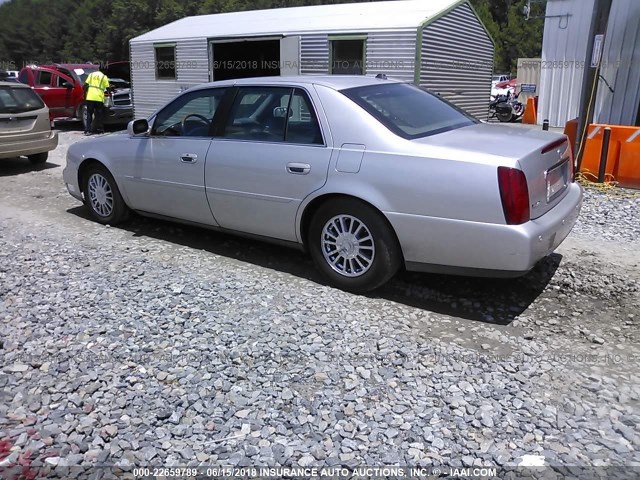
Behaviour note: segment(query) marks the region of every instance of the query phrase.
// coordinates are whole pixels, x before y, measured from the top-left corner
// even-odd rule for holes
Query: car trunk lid
[[[418,139],[411,141],[456,151],[456,157],[463,161],[473,161],[521,169],[525,174],[529,194],[531,219],[539,217],[559,203],[566,193],[566,185],[572,181],[573,171],[573,161],[570,147],[566,135],[543,131],[535,128],[482,124],[477,124]]]

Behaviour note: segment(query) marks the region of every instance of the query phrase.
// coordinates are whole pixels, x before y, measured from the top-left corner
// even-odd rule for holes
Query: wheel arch
[[[340,199],[350,199],[358,201],[368,206],[378,213],[378,214],[385,222],[395,238],[402,258],[402,262],[404,265],[404,257],[401,244],[399,240],[396,232],[388,218],[380,209],[370,202],[354,195],[334,192],[320,195],[314,198],[304,207],[299,224],[299,233],[305,252],[308,252],[308,233],[312,218],[320,207],[327,202]]]
[[[108,167],[104,163],[100,161],[95,158],[85,158],[80,164],[78,168],[78,185],[82,193],[84,193],[86,176],[87,172],[91,166],[99,166],[105,169],[111,173]]]

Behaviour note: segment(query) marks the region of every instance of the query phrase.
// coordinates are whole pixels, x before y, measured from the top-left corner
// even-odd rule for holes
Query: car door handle
[[[184,153],[186,154],[181,154],[180,159],[183,163],[195,163],[197,160],[197,156],[198,155],[194,154]]]
[[[310,171],[311,167],[309,164],[299,163],[288,163],[286,168],[289,173],[296,174],[307,175]]]

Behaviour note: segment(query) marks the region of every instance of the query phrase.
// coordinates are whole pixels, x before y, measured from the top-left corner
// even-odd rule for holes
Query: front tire
[[[34,154],[32,155],[28,155],[28,159],[32,164],[37,165],[46,163],[46,162],[48,158],[48,152],[44,152],[42,153]]]
[[[330,201],[320,206],[312,218],[308,233],[309,252],[316,265],[332,285],[344,290],[357,293],[367,292],[376,289],[391,279],[399,269],[401,262],[401,250],[395,235],[385,218],[370,205],[355,199],[342,199]]]
[[[93,165],[88,168],[84,175],[84,194],[85,202],[94,218],[100,223],[105,224],[115,225],[125,220],[128,216],[129,210],[124,201],[120,193],[117,185],[113,177],[106,168],[100,165]]]

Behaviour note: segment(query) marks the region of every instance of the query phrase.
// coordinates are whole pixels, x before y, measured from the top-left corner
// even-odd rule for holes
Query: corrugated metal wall
[[[613,0],[603,52],[601,67],[601,74],[616,93],[611,93],[602,79],[599,83],[593,119],[597,123],[629,125],[635,125],[640,101],[640,0]]]
[[[463,4],[425,27],[422,38],[422,54],[420,74],[420,84],[445,98],[479,118],[486,118],[490,94],[494,47],[492,42],[482,25],[468,4]]]
[[[366,44],[366,54],[365,58],[366,66],[366,74],[376,75],[380,73],[409,82],[413,82],[415,73],[416,29],[412,28],[387,32],[379,32],[369,33]]]
[[[521,92],[519,99],[525,105],[528,98],[537,96],[539,94],[540,84],[540,76],[541,58],[519,58],[517,64],[517,73],[516,77],[519,85],[523,84],[536,85],[536,91],[532,93]]]
[[[169,101],[182,91],[192,86],[209,81],[208,43],[206,39],[195,39],[176,42],[176,80],[156,80],[154,64],[155,59],[153,42],[134,42],[130,43],[131,65],[131,75],[133,94],[134,115],[138,118],[147,117],[158,108]]]
[[[593,9],[593,0],[547,0],[546,16],[571,14],[571,17],[552,17],[545,20],[543,41],[539,100],[538,105],[538,124],[542,124],[544,119],[549,119],[550,126],[563,127],[568,119],[577,118],[584,68],[584,61],[587,49],[587,43]]]
[[[319,34],[317,35],[302,35],[300,41],[300,74],[328,74],[329,52],[329,43],[327,34]]]

